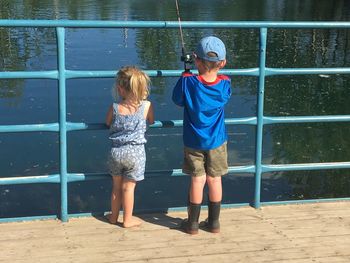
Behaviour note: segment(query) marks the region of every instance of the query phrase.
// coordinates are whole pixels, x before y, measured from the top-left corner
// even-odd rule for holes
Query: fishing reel
[[[182,57],[181,55],[181,61],[185,62],[184,63],[184,68],[185,72],[189,72],[191,69],[191,63],[192,65],[194,61],[194,57],[195,58],[193,54],[186,53],[183,53]]]
[[[192,64],[194,61],[194,56],[195,55],[191,54],[186,53],[188,54],[183,54],[181,57],[181,61],[182,61],[186,64]]]

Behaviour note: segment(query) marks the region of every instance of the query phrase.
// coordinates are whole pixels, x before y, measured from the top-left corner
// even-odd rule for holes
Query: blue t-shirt
[[[227,135],[224,120],[224,107],[231,95],[231,83],[230,78],[224,75],[219,75],[215,81],[209,83],[203,80],[200,76],[189,73],[184,73],[177,83],[173,90],[172,100],[176,105],[184,107],[183,140],[185,146],[196,149],[207,150],[216,148],[223,144],[227,139]]]

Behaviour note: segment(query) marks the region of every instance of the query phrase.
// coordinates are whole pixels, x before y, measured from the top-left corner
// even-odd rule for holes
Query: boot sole
[[[187,233],[191,235],[195,235],[198,234],[198,230],[185,230],[186,232]]]
[[[202,228],[209,232],[214,233],[220,233],[220,226],[216,228],[211,227],[208,223],[207,221],[203,221],[199,224],[203,227]]]
[[[212,233],[220,233],[220,229],[207,229]]]
[[[192,235],[198,234],[199,229],[199,225],[197,224],[193,227],[189,227],[189,223],[186,218],[185,220],[182,221],[181,225],[181,229],[185,232]]]

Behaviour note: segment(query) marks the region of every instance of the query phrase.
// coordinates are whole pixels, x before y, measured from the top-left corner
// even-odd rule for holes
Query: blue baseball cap
[[[226,59],[226,49],[224,43],[218,38],[213,36],[209,36],[201,39],[197,46],[195,53],[199,58],[209,61],[216,62],[221,61]],[[217,56],[218,57],[212,57],[208,56],[209,51],[210,52],[214,52]]]

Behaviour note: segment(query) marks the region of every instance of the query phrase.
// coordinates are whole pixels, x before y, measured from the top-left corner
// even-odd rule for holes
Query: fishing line
[[[179,1],[175,0],[176,4],[177,15],[179,24],[179,28],[181,40],[182,46],[182,53],[184,56],[185,52],[185,45],[184,41],[182,28],[181,24],[181,20],[180,15],[178,2]]]
[[[179,8],[178,0],[175,0],[176,5],[177,15],[178,18],[180,35],[182,47],[182,52],[181,61],[185,62],[184,63],[184,68],[186,72],[190,71],[190,64],[194,63],[193,62],[193,57],[191,54],[187,54],[185,49],[185,45],[182,28],[181,23],[180,13]]]

